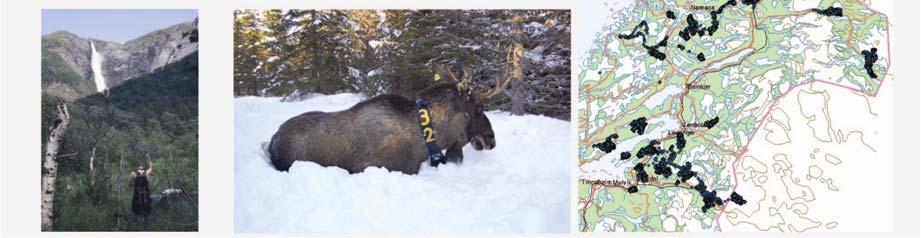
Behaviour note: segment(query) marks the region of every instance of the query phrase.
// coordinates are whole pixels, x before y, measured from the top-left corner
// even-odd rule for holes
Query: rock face
[[[72,33],[64,31],[57,31],[42,37],[42,47],[53,53],[57,54],[62,58],[64,62],[80,75],[85,78],[91,77],[90,56],[91,56],[90,41],[89,39],[82,38]]]
[[[95,89],[92,82],[92,73],[90,65],[90,55],[89,40],[83,39],[73,34],[67,32],[59,31],[42,37],[42,92],[69,101],[76,99],[95,92]]]
[[[103,66],[107,86],[114,87],[124,81],[139,75],[149,73],[170,63],[176,62],[198,49],[197,18],[194,21],[175,25],[159,30],[154,31],[122,44],[107,42],[96,47],[104,57]]]
[[[82,79],[92,83],[94,79],[91,63],[92,52],[90,46],[90,41],[102,56],[102,69],[106,84],[110,89],[134,77],[152,72],[168,64],[175,62],[198,50],[197,18],[192,21],[178,24],[148,33],[135,39],[125,42],[124,44],[80,37],[72,33],[64,31],[58,31],[42,37],[42,46],[47,52],[59,55],[67,65],[80,75]],[[42,84],[48,86],[60,86],[60,84]]]

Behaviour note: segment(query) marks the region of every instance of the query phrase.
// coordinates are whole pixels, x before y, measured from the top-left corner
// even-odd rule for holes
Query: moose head
[[[468,118],[468,121],[465,130],[468,138],[468,142],[471,143],[476,150],[490,150],[496,147],[496,143],[495,136],[490,122],[484,111],[484,107],[481,102],[503,91],[505,87],[496,87],[491,91],[477,94],[468,86],[472,80],[471,73],[465,67],[461,80],[457,80],[457,78],[449,68],[444,69],[450,77],[460,83],[457,83],[458,90],[464,94],[465,101],[469,105],[465,112]]]

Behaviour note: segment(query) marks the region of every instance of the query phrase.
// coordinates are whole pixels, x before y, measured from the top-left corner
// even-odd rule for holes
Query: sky
[[[64,30],[85,38],[92,38],[106,41],[123,43],[155,30],[165,28],[172,25],[193,20],[197,15],[197,10],[171,9],[157,10],[111,9],[103,10],[73,9],[42,9],[42,36],[60,30]]]

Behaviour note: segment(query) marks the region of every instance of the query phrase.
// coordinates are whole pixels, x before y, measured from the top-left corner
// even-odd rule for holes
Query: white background
[[[493,0],[429,1],[309,1],[305,0],[295,1],[192,1],[186,0],[128,1],[105,0],[13,1],[3,0],[0,4],[0,98],[0,236],[82,236],[119,235],[118,233],[40,233],[40,65],[41,9],[199,9],[200,58],[199,73],[199,195],[199,233],[119,233],[134,236],[228,236],[233,234],[233,125],[232,44],[233,10],[252,8],[292,8],[309,9],[332,8],[488,8],[493,9],[516,8],[541,8],[572,9],[574,67],[582,53],[576,49],[588,49],[580,44],[590,44],[600,19],[581,19],[578,12],[603,10],[578,6],[598,6],[578,0],[533,0],[529,1]],[[894,232],[885,235],[919,235],[919,219],[919,173],[921,169],[921,143],[918,138],[921,133],[920,103],[921,85],[919,76],[921,47],[918,1],[893,1],[897,3],[892,25],[898,29],[892,37],[894,64],[900,65],[894,74],[899,86],[896,90],[896,121],[879,123],[895,123],[897,127],[895,149],[895,173],[891,175],[881,174],[877,176],[896,176],[896,192],[892,201],[867,201],[867,204],[893,202],[896,207]],[[572,146],[572,176],[574,184],[577,175],[575,146]],[[577,186],[572,186],[573,214],[575,218],[575,199]],[[571,139],[575,141],[576,127],[573,123]],[[750,236],[759,234],[729,234],[733,236]],[[699,236],[708,234],[682,234],[682,236]],[[574,218],[570,230],[577,230]],[[573,112],[571,121],[575,122],[577,113]],[[578,91],[573,89],[573,102]],[[861,234],[877,236],[881,234]]]

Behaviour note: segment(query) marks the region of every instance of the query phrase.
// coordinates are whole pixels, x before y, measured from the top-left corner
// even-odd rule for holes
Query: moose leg
[[[462,146],[461,146],[457,143],[455,143],[447,149],[446,156],[445,154],[447,162],[458,163],[462,163],[463,159]]]

